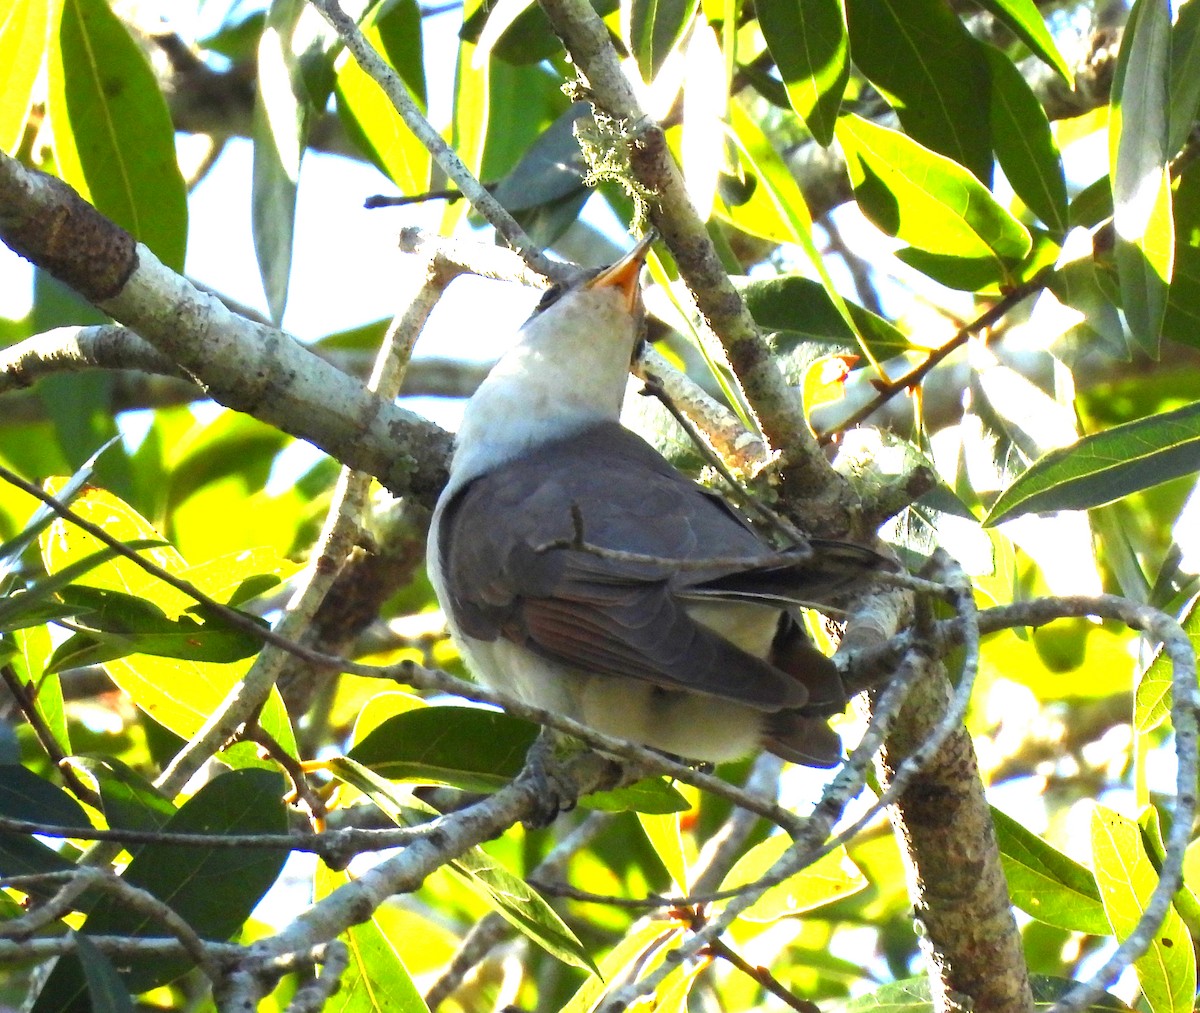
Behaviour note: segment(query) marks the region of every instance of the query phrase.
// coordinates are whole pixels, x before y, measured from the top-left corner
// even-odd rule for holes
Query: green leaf
[[[1025,513],[1088,508],[1112,502],[1128,495],[1200,469],[1200,403],[1193,404],[1121,425],[1086,437],[1072,445],[1047,452],[1000,494],[983,523],[986,527]]]
[[[1123,310],[1133,337],[1151,356],[1157,356],[1174,256],[1174,230],[1172,220],[1168,138],[1168,95],[1170,64],[1170,12],[1167,0],[1136,0],[1123,36],[1113,87],[1110,126],[1110,172],[1114,209],[1115,255]]]
[[[526,883],[496,864],[490,856],[478,848],[472,848],[448,864],[448,869],[515,927],[555,957],[571,965],[595,972],[595,966],[585,948],[542,897]],[[426,813],[414,808],[415,803],[400,800],[390,783],[365,766],[349,757],[334,757],[326,764],[330,772],[367,795],[377,807],[399,826],[421,826],[434,811]]]
[[[1182,919],[1188,931],[1194,939],[1200,924],[1200,902],[1192,888],[1197,882],[1188,878],[1188,871],[1194,871],[1194,862],[1200,854],[1194,847],[1197,842],[1193,841],[1185,851],[1184,877],[1180,888],[1174,895],[1173,906]],[[1151,804],[1143,809],[1139,822],[1142,833],[1142,840],[1148,856],[1156,872],[1160,873],[1166,853],[1166,848],[1162,833],[1162,819],[1158,809]],[[1190,868],[1188,863],[1189,853],[1193,864]]]
[[[75,585],[63,589],[59,594],[68,605],[81,608],[76,626],[82,628],[56,649],[48,667],[54,672],[87,664],[98,664],[134,653],[204,662],[229,663],[256,655],[262,645],[262,639],[229,624],[224,616],[213,612],[202,625],[187,613],[171,620],[152,602],[116,590]],[[260,618],[245,615],[265,630],[270,627]]]
[[[1050,845],[1019,823],[993,807],[991,811],[1010,897],[1016,906],[1038,920],[1064,929],[1098,935],[1108,935],[1109,928],[1097,886],[1090,871]]]
[[[186,739],[197,732],[248,668],[247,661],[222,664],[136,655],[104,663],[108,675],[141,708],[170,730]],[[153,540],[158,547],[141,552],[152,562],[217,600],[227,598],[246,578],[268,569],[262,552],[241,552],[189,568],[175,548],[165,543],[151,524],[124,502],[103,490],[91,487],[74,503],[74,510],[118,540],[128,543]],[[119,557],[91,570],[79,584],[118,591],[152,602],[169,618],[177,618],[193,609],[195,599],[145,571],[130,560]],[[51,576],[107,547],[93,536],[57,519],[39,538],[44,567]],[[295,753],[295,737],[278,691],[273,688],[262,714],[263,727],[290,752]],[[54,480],[47,485],[52,494],[62,481]]]
[[[609,812],[631,811],[658,815],[688,810],[690,805],[680,792],[663,778],[652,777],[640,780],[631,785],[609,791],[594,792],[582,797],[579,801],[581,807]]]
[[[481,67],[491,55],[493,49],[499,41],[517,21],[531,9],[537,6],[535,0],[498,0],[493,4],[481,3],[479,10],[487,12],[487,17],[475,41],[476,47],[472,57],[473,67]]]
[[[600,1002],[610,982],[624,980],[636,970],[646,970],[647,958],[652,952],[663,950],[662,944],[675,930],[670,923],[648,918],[637,921],[600,960],[598,973],[588,977],[559,1013],[592,1013],[600,1008]]]
[[[648,82],[653,81],[667,58],[676,48],[684,32],[694,18],[700,0],[625,0],[621,3],[622,27],[630,52],[634,56],[643,79]]]
[[[379,85],[363,71],[348,52],[341,57],[336,86],[338,112],[349,133],[382,172],[386,174],[404,194],[417,194],[429,189],[431,156],[423,144],[413,135]],[[398,72],[416,104],[423,110],[425,82],[421,60],[421,17],[414,0],[402,0],[377,6],[361,26],[368,41]]]
[[[397,946],[400,941],[389,937],[377,916],[378,908],[371,918],[348,928],[340,938],[348,945],[350,961],[339,982],[337,1009],[344,1013],[428,1013],[428,1007],[414,983]],[[317,866],[314,878],[314,901],[320,901],[337,889],[354,881],[349,873],[330,869],[322,863]],[[412,941],[405,939],[406,948]]]
[[[655,854],[672,880],[677,890],[683,894],[687,894],[689,885],[688,864],[682,838],[680,812],[673,812],[665,814],[652,814],[638,813],[638,820]]]
[[[168,905],[204,939],[223,942],[235,935],[281,872],[287,852],[261,848],[147,844],[136,847],[122,878]],[[285,783],[279,774],[260,769],[227,772],[205,785],[162,828],[164,832],[221,835],[279,834],[287,831],[286,810],[281,798]],[[116,900],[106,899],[87,918],[81,930],[90,935],[156,936],[162,933],[161,923],[149,915],[135,912]],[[126,988],[135,994],[174,980],[192,966],[188,957],[124,959],[120,972]],[[51,974],[39,999],[46,1009],[65,1009],[77,1002],[86,987],[76,967],[60,962]]]
[[[730,123],[732,136],[749,168],[760,184],[747,203],[732,211],[728,219],[740,228],[750,208],[760,204],[759,192],[770,207],[781,231],[780,241],[791,242],[799,245],[812,265],[829,299],[860,345],[866,350],[865,340],[857,333],[857,325],[848,307],[829,274],[823,258],[812,239],[812,220],[805,200],[794,177],[766,135],[739,103],[733,103],[730,109]]]
[[[803,119],[816,140],[825,147],[831,143],[838,112],[849,76],[848,34],[844,0],[760,0],[756,5],[760,28],[785,86],[790,105]]]
[[[1041,13],[1033,0],[976,0],[979,5],[1006,24],[1021,41],[1039,58],[1058,73],[1067,84],[1074,88],[1073,76],[1066,61],[1059,51]]]
[[[64,0],[55,44],[50,49],[47,110],[53,125],[55,159],[63,178],[106,215],[151,249],[168,267],[182,272],[187,233],[186,189],[176,160],[173,125],[148,60],[105,0]]]
[[[1178,15],[1171,32],[1169,103],[1169,124],[1166,150],[1172,156],[1183,147],[1200,111],[1200,8],[1193,4],[1185,4],[1178,8]]]
[[[233,8],[228,10],[227,16],[213,33],[200,38],[197,43],[205,49],[222,55],[235,63],[253,59],[266,21],[266,11],[261,9],[249,10]]]
[[[1172,664],[1169,657],[1160,649],[1138,680],[1135,693],[1133,726],[1136,732],[1143,735],[1157,727],[1169,717],[1172,688]],[[1200,608],[1196,607],[1200,600],[1193,600],[1180,620],[1182,628],[1189,638],[1195,650],[1200,651]]]
[[[997,283],[1007,278],[1010,265],[1020,262],[1033,248],[1029,231],[998,203],[977,179],[951,160],[921,146],[911,138],[850,114],[840,118],[836,132],[846,154],[856,198],[865,215],[884,232],[901,239],[920,250],[961,258],[985,268]]]
[[[1163,335],[1173,340],[1196,347],[1200,345],[1200,176],[1194,173],[1185,173],[1173,196],[1173,209],[1175,221],[1175,260],[1166,313],[1163,323]]]
[[[91,610],[82,606],[58,605],[52,598],[81,578],[120,557],[120,553],[106,545],[102,549],[79,558],[47,577],[36,581],[22,592],[0,601],[0,629],[15,629],[28,624],[29,616],[42,616],[44,621],[71,615],[81,615]],[[137,550],[166,544],[160,539],[138,539],[125,543],[126,548]]]
[[[957,162],[985,184],[991,184],[992,153],[988,119],[979,112],[988,106],[988,74],[977,44],[959,19],[942,0],[847,0],[847,17],[854,63],[893,106],[906,133],[922,145]]]
[[[1106,807],[1096,805],[1092,814],[1091,833],[1094,872],[1108,919],[1117,938],[1123,940],[1132,932],[1145,908],[1158,877],[1145,851],[1139,826]],[[1196,986],[1195,956],[1190,935],[1173,906],[1160,929],[1154,934],[1149,950],[1135,962],[1139,985],[1152,1013],[1191,1013]]]
[[[471,791],[490,792],[510,782],[522,769],[525,756],[538,734],[537,727],[501,712],[458,706],[433,706],[413,709],[387,719],[349,750],[349,757],[388,780],[446,784]]]
[[[771,922],[817,909],[864,890],[870,884],[849,856],[844,846],[839,846],[784,881],[770,888],[738,917],[754,922]],[[735,890],[755,883],[763,878],[793,844],[785,835],[775,835],[757,844],[738,860],[722,883],[720,890]]]
[[[315,10],[301,0],[272,0],[258,48],[256,88],[252,127],[254,146],[251,204],[251,221],[255,250],[271,316],[276,325],[281,321],[286,303],[293,248],[295,207],[301,160],[312,118],[323,112],[333,82],[331,56],[335,38]]]
[[[779,332],[781,337],[794,336],[798,339],[841,345],[854,344],[855,337],[820,283],[799,274],[785,274],[767,278],[733,277],[733,281],[758,325],[765,330]],[[846,306],[864,340],[878,359],[889,358],[909,350],[910,344],[904,334],[887,320],[851,302],[845,302]]]
[[[99,794],[106,821],[109,827],[149,831],[160,830],[175,814],[178,810],[150,781],[116,757],[83,755],[70,757],[71,765],[82,772],[93,781]]]
[[[106,955],[82,933],[74,933],[75,941],[74,956],[78,962],[86,982],[88,1008],[91,1013],[132,1013],[134,1008],[132,1000],[116,968]]]
[[[483,40],[483,31],[487,22],[499,11],[501,20],[507,22],[489,47],[489,53],[507,63],[517,65],[536,64],[553,56],[562,50],[562,44],[554,33],[544,12],[536,3],[526,4],[524,10],[512,16],[518,2],[498,4],[480,2],[469,7],[459,34],[461,40],[478,45]],[[618,0],[593,0],[592,7],[604,19],[618,9]],[[460,90],[466,81],[460,76],[459,84]]]
[[[1078,193],[1071,201],[1069,209],[1069,223],[1072,227],[1081,226],[1091,229],[1113,215],[1111,184],[1109,177],[1105,174],[1094,181]]]
[[[996,157],[1014,191],[1050,230],[1061,238],[1068,229],[1067,194],[1061,157],[1051,131],[1044,109],[1021,73],[1008,57],[992,46],[983,45],[990,74],[990,123]]]
[[[587,103],[572,103],[538,135],[527,141],[524,128],[509,130],[505,141],[525,144],[518,161],[499,181],[493,192],[498,201],[519,220],[536,242],[545,245],[551,243],[574,222],[591,192],[583,183],[586,166],[574,133],[574,125],[582,117],[591,115]],[[521,79],[539,73],[531,68],[501,68],[493,76],[493,130],[498,125],[494,117],[514,114],[504,110],[501,93],[511,87],[510,105],[516,107],[529,126],[537,120],[529,114],[529,105],[516,99],[519,94],[531,99],[528,87],[522,87]],[[486,162],[505,159],[490,137]],[[553,96],[548,101],[556,105],[559,96]]]
[[[252,231],[256,256],[272,321],[277,325],[281,322],[286,304],[290,277],[300,163],[306,139],[310,109],[293,93],[282,38],[278,26],[271,26],[260,38],[257,65],[256,94],[252,123],[253,155],[251,209]],[[269,18],[284,5],[274,0]]]
[[[46,674],[46,665],[52,650],[51,636],[47,626],[35,625],[29,628],[15,632],[13,637],[17,650],[10,663],[14,673],[33,701],[35,710],[61,752],[65,756],[70,756],[72,752],[68,723],[65,714],[61,680]]]
[[[0,149],[14,155],[22,140],[33,96],[34,87],[47,51],[47,34],[50,6],[45,0],[10,0],[6,11],[0,14],[0,95],[4,95],[4,102],[0,104]]]
[[[83,809],[75,799],[59,788],[20,765],[2,765],[0,769],[0,815],[13,819],[28,821],[56,827],[90,829],[92,825]],[[59,851],[27,834],[0,832],[0,877],[62,871],[73,867],[71,862]]]

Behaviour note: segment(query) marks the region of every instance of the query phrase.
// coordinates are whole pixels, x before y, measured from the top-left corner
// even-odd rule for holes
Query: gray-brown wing
[[[720,501],[678,473],[648,445],[618,425],[604,425],[535,452],[467,485],[443,514],[441,536],[442,566],[455,619],[467,635],[488,641],[503,636],[549,658],[596,673],[635,677],[663,687],[719,696],[770,711],[803,705],[808,695],[803,685],[766,661],[746,653],[691,618],[686,609],[686,588],[727,573],[729,568],[681,570],[664,561],[741,556],[751,559],[767,551],[756,535]],[[649,555],[653,560],[614,559],[577,547],[580,537],[588,545]]]

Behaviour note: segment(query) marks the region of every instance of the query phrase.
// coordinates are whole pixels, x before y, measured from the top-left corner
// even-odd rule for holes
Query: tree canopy
[[[10,0],[0,15],[0,241],[35,266],[28,313],[0,323],[0,1005],[34,1009],[672,1010],[1134,1008],[1170,1013],[1194,1008],[1200,884],[1192,838],[1197,771],[1196,619],[1200,451],[1200,1],[959,0],[504,0],[426,7],[414,0],[202,4],[175,23],[111,0]],[[839,726],[851,755],[826,777],[761,756],[707,770],[603,737],[469,683],[424,571],[424,538],[453,437],[421,413],[431,399],[469,396],[484,369],[425,346],[471,274],[537,290],[616,257],[624,229],[657,231],[646,284],[647,338],[624,419],[678,465],[780,531],[873,544],[907,570],[863,588],[840,616],[804,618],[860,698]],[[321,284],[319,270],[296,271],[301,163],[315,151],[337,156],[337,187],[366,163],[378,169],[374,214],[394,214],[406,274],[376,273],[395,296],[396,317],[364,324],[329,291],[331,325],[307,344],[279,329],[296,289]],[[221,215],[232,233],[248,213],[264,299],[248,307],[186,272],[201,183],[247,142],[254,157]],[[524,766],[541,722],[582,740],[563,760],[579,804],[543,827],[536,780]],[[310,258],[375,272],[328,213]],[[462,306],[484,327],[495,309]]]

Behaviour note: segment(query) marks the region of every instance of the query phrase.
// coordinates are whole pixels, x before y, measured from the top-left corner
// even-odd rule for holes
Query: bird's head
[[[511,349],[505,353],[469,402],[459,430],[451,478],[456,484],[485,472],[535,446],[570,435],[599,422],[618,420],[630,366],[642,331],[642,306],[639,277],[651,241],[645,238],[620,260],[577,284],[548,291],[532,316],[523,324]]]

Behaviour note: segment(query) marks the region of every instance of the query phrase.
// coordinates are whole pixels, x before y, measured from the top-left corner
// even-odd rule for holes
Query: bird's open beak
[[[625,296],[626,306],[630,313],[635,313],[639,304],[640,289],[639,282],[641,270],[655,235],[653,230],[617,262],[603,269],[585,284],[590,288],[597,288],[611,286],[618,287]]]

